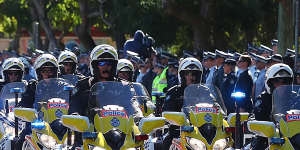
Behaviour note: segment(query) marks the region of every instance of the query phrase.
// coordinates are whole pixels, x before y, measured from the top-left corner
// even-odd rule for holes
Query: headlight
[[[227,143],[226,139],[219,139],[221,140],[217,140],[214,145],[213,148],[213,150],[224,150],[226,148],[227,144]]]
[[[92,150],[105,150],[105,149],[100,147],[94,146],[89,145],[89,149]]]
[[[194,138],[188,137],[186,137],[187,142],[190,147],[194,150],[206,150],[206,147],[204,143],[200,140]]]
[[[55,139],[52,137],[48,135],[44,134],[37,133],[38,138],[42,145],[43,145],[47,148],[52,149],[54,149],[57,143]]]

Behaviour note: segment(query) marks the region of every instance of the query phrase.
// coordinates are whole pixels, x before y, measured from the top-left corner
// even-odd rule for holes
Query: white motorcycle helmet
[[[273,65],[267,70],[266,74],[265,87],[268,93],[271,94],[273,91],[275,87],[273,87],[272,82],[273,81],[279,78],[284,79],[291,84],[293,81],[293,72],[291,68],[287,65],[282,63],[278,63],[278,64]]]
[[[64,62],[72,62],[77,64],[78,62],[77,57],[73,52],[65,50],[66,51],[62,51],[59,56],[58,59],[58,63],[60,64]]]
[[[5,82],[6,80],[7,82],[8,76],[8,71],[18,71],[20,73],[18,81],[21,81],[24,75],[24,69],[25,69],[24,65],[20,59],[16,58],[10,58],[6,59],[3,63],[2,66],[1,74]]]
[[[61,53],[58,58],[58,63],[59,65],[63,65],[63,63],[72,63],[72,72],[74,73],[76,70],[78,62],[77,57],[73,52],[65,50],[66,51],[61,52]],[[65,71],[61,68],[62,73],[64,74],[63,71]]]
[[[129,72],[129,79],[132,79],[134,71],[134,67],[132,63],[128,60],[126,59],[120,59],[118,62],[117,67],[116,74],[117,76],[119,72]]]
[[[184,77],[184,72],[187,71],[196,71],[198,75],[196,76],[198,77],[196,82],[199,83],[201,82],[202,78],[203,68],[201,63],[198,59],[191,57],[187,57],[189,58],[186,58],[180,61],[180,63],[178,69],[178,75],[179,83],[183,83]]]
[[[118,61],[118,55],[116,49],[111,46],[106,44],[102,44],[95,47],[92,51],[90,55],[90,69],[91,73],[93,76],[96,75],[97,69],[97,63],[101,60],[112,60],[114,64],[113,65],[113,70],[112,74],[115,75],[116,73],[116,69]]]
[[[49,68],[53,68],[56,73],[53,73],[56,75],[52,77],[54,78],[58,76],[59,68],[59,66],[57,60],[53,55],[49,54],[43,54],[41,55],[35,60],[34,67],[36,74],[39,80],[43,79],[41,77],[41,73],[40,75],[41,68],[47,67]]]

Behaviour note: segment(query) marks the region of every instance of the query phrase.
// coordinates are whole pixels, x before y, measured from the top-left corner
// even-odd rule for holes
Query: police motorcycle
[[[24,82],[12,82],[14,83],[9,83],[4,86],[1,91],[1,95],[0,98],[1,102],[0,121],[0,149],[13,149],[16,138],[19,133],[23,130],[25,126],[25,122],[19,121],[15,117],[13,111],[14,108],[17,102],[18,103],[19,102],[21,97],[21,93],[24,91],[26,86]]]
[[[174,138],[170,147],[170,149],[175,150],[200,150],[204,149],[211,150],[222,150],[227,148],[231,146],[232,142],[231,133],[225,131],[229,126],[226,120],[223,119],[225,113],[226,115],[226,110],[222,103],[222,99],[215,99],[214,95],[218,93],[211,94],[214,91],[200,84],[194,84],[187,87],[184,92],[183,112],[163,112],[163,117],[171,124],[175,125],[180,126],[180,138]]]
[[[148,126],[154,122],[159,122],[158,126],[164,123],[164,119],[160,118],[156,119],[138,119],[143,117],[140,109],[139,108],[139,103],[133,98],[132,89],[128,82],[98,82],[91,87],[91,100],[96,109],[90,110],[92,113],[89,118],[85,116],[73,115],[62,115],[61,121],[63,125],[75,131],[82,133],[83,145],[80,149],[87,150],[100,150],[104,149],[109,150],[125,150],[138,148],[143,149],[144,140],[148,138],[147,133],[151,131],[156,126]],[[139,127],[136,125],[135,120],[140,120]],[[93,120],[91,124],[89,120]]]
[[[262,136],[268,138],[268,142],[269,146],[268,149],[273,150],[296,150],[300,149],[300,127],[299,129],[300,121],[300,85],[284,85],[286,86],[281,86],[275,89],[272,96],[272,115],[274,122],[262,121],[249,121],[247,124],[249,130],[257,135]]]
[[[67,141],[72,139],[67,139],[68,135],[67,128],[63,126],[60,122],[61,116],[68,113],[69,105],[69,97],[72,87],[72,85],[65,80],[60,78],[50,78],[38,82],[36,86],[35,98],[34,105],[34,109],[30,108],[15,108],[14,111],[15,116],[27,122],[31,122],[31,127],[32,133],[25,136],[25,140],[23,144],[22,149],[36,150],[47,149],[56,149],[58,150],[67,149]]]

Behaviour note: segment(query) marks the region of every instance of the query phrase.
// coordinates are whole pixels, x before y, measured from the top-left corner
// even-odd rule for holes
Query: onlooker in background
[[[259,71],[257,76],[258,76],[254,86],[254,95],[253,99],[255,104],[255,99],[264,91],[265,87],[264,85],[265,81],[265,77],[266,69],[267,59],[265,57],[261,56],[256,56],[256,67]]]
[[[221,85],[223,81],[222,80],[224,77],[224,70],[223,68],[224,62],[227,56],[227,54],[221,51],[217,50],[215,51],[216,55],[215,63],[216,65],[216,70],[214,74],[213,80],[213,84],[217,87],[220,88]]]
[[[24,75],[23,79],[27,81],[29,81],[33,79],[37,80],[37,77],[33,74],[29,72],[32,70],[34,71],[33,67],[31,65],[28,60],[24,57],[19,57],[19,58],[23,63],[25,68],[24,69]]]
[[[153,71],[152,62],[148,57],[145,61],[145,65],[146,73],[142,78],[141,82],[146,88],[149,94],[151,94],[152,90],[152,84],[154,79],[156,75],[157,74]]]
[[[233,59],[226,59],[224,63],[224,78],[220,88],[220,92],[221,92],[224,103],[227,109],[227,114],[235,112],[235,104],[233,100],[232,102],[231,93],[233,92],[237,78],[236,79],[235,73],[236,61]]]
[[[144,76],[145,76],[147,72],[147,68],[146,68],[144,63],[140,63],[142,64],[139,64],[138,69],[139,67],[139,73],[136,79],[136,82],[141,83],[142,83],[142,80]]]
[[[179,84],[178,83],[178,61],[176,60],[171,60],[168,62],[167,77],[167,86],[166,90],[167,90],[175,85]]]
[[[237,64],[239,69],[237,73],[237,82],[236,82],[234,91],[237,91],[244,92],[246,97],[245,98],[241,103],[241,112],[251,112],[252,108],[252,102],[251,97],[253,85],[253,82],[251,77],[248,72],[248,68],[251,64],[251,57],[247,55],[242,55],[239,59],[238,64]]]
[[[272,55],[269,61],[269,66],[271,66],[278,63],[282,63],[283,61],[283,59],[281,55],[279,54],[275,54],[273,55]]]
[[[278,40],[274,39],[271,41],[273,52],[274,50],[273,54],[277,54],[278,50]]]
[[[209,72],[207,74],[205,78],[206,78],[206,80],[205,84],[210,85],[212,84],[213,78],[214,73],[216,69],[215,62],[215,54],[211,52],[208,52],[207,55],[207,57],[204,62],[205,63],[205,67],[206,65],[209,69]]]
[[[152,86],[152,92],[150,93],[163,93],[165,88],[167,87],[167,80],[163,73],[164,67],[164,66],[158,63],[157,63],[155,67],[154,66],[154,71],[156,74],[156,76],[153,81]],[[156,98],[153,95],[152,99],[155,103]]]
[[[79,56],[79,60],[78,71],[85,76],[89,76],[90,75],[89,66],[89,58],[87,54],[82,54]]]

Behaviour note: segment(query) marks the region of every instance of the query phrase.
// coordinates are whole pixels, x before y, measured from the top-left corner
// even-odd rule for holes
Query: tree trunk
[[[32,0],[33,3],[36,11],[38,15],[39,21],[45,32],[49,40],[49,43],[48,50],[53,50],[58,47],[56,38],[54,33],[51,27],[50,22],[47,16],[47,14],[45,14],[45,6],[43,2],[43,0]]]
[[[125,42],[126,40],[124,34],[125,33],[122,33],[116,30],[115,29],[113,35],[114,33],[114,38],[116,42],[116,45],[118,50],[122,50]]]
[[[90,31],[90,28],[88,16],[88,1],[84,0],[79,0],[78,3],[79,1],[80,10],[80,14],[82,22],[78,27],[77,25],[75,32],[80,41],[80,43],[84,46],[87,51],[90,51],[96,46],[93,39],[92,38],[89,31]]]
[[[16,33],[13,40],[10,44],[10,46],[9,46],[11,50],[13,50],[17,51],[18,54],[19,52],[19,43],[21,35],[21,26],[18,24],[17,28]]]
[[[211,48],[209,40],[210,37],[209,32],[210,31],[209,26],[202,24],[203,25],[196,24],[192,24],[193,34],[193,48],[196,49],[209,49]]]
[[[282,0],[280,1],[279,1],[278,28],[278,42],[279,40],[278,49],[278,53],[281,53],[279,54],[284,55],[286,51],[287,48],[292,48],[294,40],[294,24],[293,5],[293,1],[289,0],[290,1]]]

